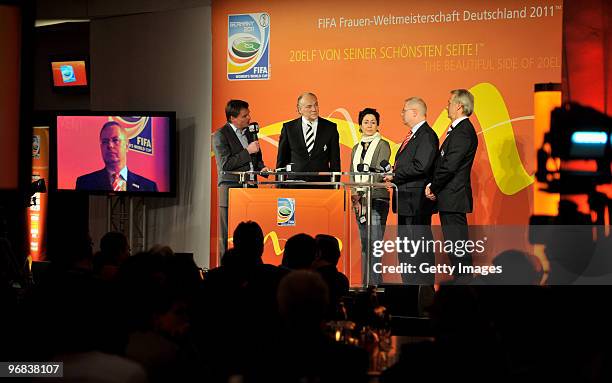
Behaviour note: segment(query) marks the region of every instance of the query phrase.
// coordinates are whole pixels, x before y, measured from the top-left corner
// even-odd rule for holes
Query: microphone
[[[392,171],[392,167],[390,163],[386,160],[382,160],[380,163],[380,169],[381,169],[383,173],[389,173]]]
[[[259,126],[257,122],[253,122],[249,124],[248,129],[249,133],[253,134],[254,140],[258,140],[257,134],[259,133]]]
[[[357,166],[357,172],[361,172],[382,173],[386,173],[391,172],[392,168],[389,162],[385,160],[382,160],[380,166],[376,167],[371,166],[365,163],[359,164]]]
[[[251,135],[253,141],[258,141],[258,137],[257,135],[259,131],[259,126],[257,122],[253,122],[248,125],[248,131]],[[258,153],[255,153],[250,155],[255,169],[258,162]]]

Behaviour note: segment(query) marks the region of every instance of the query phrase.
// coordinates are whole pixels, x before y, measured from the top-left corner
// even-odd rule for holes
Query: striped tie
[[[126,181],[118,174],[113,172],[112,177],[113,181],[112,183],[113,191],[126,191]]]
[[[404,151],[403,150],[406,146],[410,140],[412,136],[413,133],[412,130],[410,130],[407,135],[400,148],[398,152]]]
[[[306,145],[308,153],[310,154],[314,146],[314,133],[313,128],[311,124],[307,123],[306,140]]]

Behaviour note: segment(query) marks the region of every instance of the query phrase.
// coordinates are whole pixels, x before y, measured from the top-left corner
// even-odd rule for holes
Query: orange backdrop
[[[213,131],[225,123],[224,106],[229,99],[236,98],[249,101],[252,121],[258,121],[261,127],[260,139],[265,165],[275,167],[278,136],[283,122],[297,117],[296,98],[301,92],[310,91],[318,95],[321,115],[338,123],[341,145],[342,170],[349,171],[350,151],[360,136],[355,125],[358,112],[365,107],[375,107],[381,114],[381,133],[391,144],[394,154],[406,132],[399,115],[406,97],[421,96],[428,104],[428,121],[441,137],[450,123],[444,110],[450,89],[467,88],[475,94],[475,112],[471,119],[479,133],[479,146],[472,174],[475,208],[468,221],[473,224],[526,224],[532,209],[535,157],[533,129],[533,87],[535,83],[561,82],[561,40],[562,0],[548,2],[504,1],[431,2],[399,1],[381,3],[368,1],[275,1],[252,3],[234,0],[212,2],[213,38]],[[269,25],[269,80],[228,80],[228,58],[232,41],[228,44],[229,15],[266,12]],[[216,166],[213,160],[211,167],[211,253],[215,253],[217,209],[216,193],[217,187]]]

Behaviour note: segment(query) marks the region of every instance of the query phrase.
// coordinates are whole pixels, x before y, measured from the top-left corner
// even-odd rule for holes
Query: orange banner
[[[35,193],[32,197],[31,205],[28,210],[29,232],[28,232],[30,252],[29,253],[33,261],[38,261],[45,260],[45,241],[47,206],[47,193]],[[48,185],[49,173],[49,127],[33,127],[32,155],[32,182],[43,178]]]
[[[392,159],[408,129],[401,123],[400,112],[406,97],[421,96],[428,104],[428,121],[441,138],[450,123],[445,109],[449,91],[456,88],[467,88],[475,95],[475,111],[471,119],[478,133],[479,145],[472,173],[475,212],[468,217],[471,224],[525,224],[532,212],[535,160],[533,114],[533,87],[535,83],[561,82],[561,28],[563,7],[561,0],[531,2],[504,0],[497,2],[478,1],[456,2],[446,1],[432,2],[310,1],[307,6],[293,1],[269,2],[258,6],[235,0],[212,2],[213,24],[213,131],[225,124],[224,106],[229,99],[236,98],[249,101],[252,120],[260,122],[261,130],[259,134],[265,165],[275,167],[279,132],[283,122],[297,117],[296,100],[300,92],[309,91],[317,93],[321,115],[337,123],[340,136],[342,171],[348,171],[350,152],[360,137],[356,123],[358,112],[366,107],[376,108],[381,114],[381,135],[391,143]],[[211,163],[212,182],[211,237],[216,238],[216,165]]]

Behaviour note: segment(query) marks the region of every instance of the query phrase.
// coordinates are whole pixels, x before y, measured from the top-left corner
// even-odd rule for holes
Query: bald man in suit
[[[300,117],[291,121],[284,123],[280,135],[276,168],[285,168],[288,164],[293,163],[292,171],[299,172],[337,172],[341,171],[340,160],[339,135],[336,124],[319,116],[319,105],[316,95],[308,92],[300,95],[297,101],[297,109]],[[326,176],[319,177],[299,177],[304,180],[321,182],[330,181],[330,177]]]

